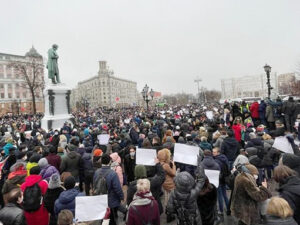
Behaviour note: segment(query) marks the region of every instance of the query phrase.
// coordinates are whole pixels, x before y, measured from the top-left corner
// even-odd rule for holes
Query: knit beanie
[[[75,178],[73,176],[69,176],[65,179],[64,183],[64,187],[68,190],[74,188],[76,183]]]
[[[54,174],[50,177],[50,179],[48,187],[50,189],[54,189],[60,187],[60,176],[56,173]]]
[[[244,166],[249,170],[250,174],[254,175],[258,175],[259,173],[257,169],[254,165],[250,164],[248,164]]]
[[[41,158],[38,162],[39,167],[42,169],[48,165],[48,162],[46,158]]]
[[[103,152],[102,151],[101,149],[95,149],[93,155],[96,156],[101,156]]]
[[[136,179],[146,178],[147,177],[147,173],[146,168],[144,165],[136,165],[135,168],[134,174]]]

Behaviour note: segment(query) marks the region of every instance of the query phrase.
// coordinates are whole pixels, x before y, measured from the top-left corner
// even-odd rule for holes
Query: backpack
[[[110,170],[109,170],[104,173],[100,173],[98,178],[97,178],[95,182],[93,191],[93,195],[99,195],[108,194],[108,187],[106,179],[106,177],[110,172]]]
[[[195,223],[196,211],[194,212],[188,211],[186,208],[187,202],[189,201],[190,197],[190,195],[187,197],[184,203],[185,204],[178,203],[180,202],[176,199],[179,198],[177,194],[175,193],[174,203],[177,214],[177,219],[179,220],[179,224],[182,225],[194,225]]]
[[[152,220],[152,215],[154,210],[153,209],[153,201],[151,201],[150,210],[149,210],[151,214],[151,216],[149,215],[146,217],[150,219],[150,220],[146,222],[142,217],[140,213],[133,204],[131,207],[137,216],[139,217],[140,221],[142,221],[142,225],[152,225],[151,218]]]
[[[39,185],[39,184],[41,180],[40,181],[31,186],[27,187],[24,192],[23,205],[24,211],[29,212],[33,212],[38,210],[41,206],[43,202],[43,198],[41,189]]]

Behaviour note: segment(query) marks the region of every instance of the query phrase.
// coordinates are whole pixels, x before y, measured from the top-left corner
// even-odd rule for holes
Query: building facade
[[[71,96],[71,100],[72,108],[75,109],[86,107],[95,108],[100,106],[115,107],[121,107],[132,106],[137,105],[137,99],[138,95],[137,88],[137,83],[132,81],[121,78],[115,77],[113,71],[108,68],[106,61],[99,61],[99,70],[97,75],[86,80],[82,81],[78,83],[76,88],[72,90]]]
[[[250,76],[246,76],[237,78],[225,79],[221,80],[222,98],[223,99],[232,99],[250,97],[261,97],[263,98],[267,97],[267,79],[266,74],[262,74],[260,75]],[[277,75],[276,73],[272,73],[270,74],[270,78],[271,86],[273,87],[272,91],[272,95],[278,95],[278,88]]]
[[[31,107],[33,106],[31,93],[29,89],[24,75],[12,65],[17,64],[29,65],[32,61],[33,57],[37,64],[43,66],[43,57],[32,47],[29,52],[26,53],[25,56],[8,54],[4,53],[0,53],[0,115],[4,115],[8,113],[16,114],[25,113],[32,113],[33,108]],[[42,87],[35,89],[36,105],[37,112],[43,112],[44,110]],[[38,73],[34,73],[32,68],[26,67],[26,69],[29,79],[32,79],[33,74],[39,74],[36,78],[37,81],[43,81],[44,78],[43,73],[43,69]]]
[[[296,81],[296,74],[294,73],[284,73],[286,74],[282,74],[278,75],[278,91],[280,95],[290,95],[291,93],[291,88],[290,88]]]

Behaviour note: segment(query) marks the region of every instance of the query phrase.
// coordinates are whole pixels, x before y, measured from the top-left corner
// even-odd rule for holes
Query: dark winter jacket
[[[279,217],[271,216],[267,216],[266,219],[266,225],[296,225],[299,223],[295,223],[297,222],[292,218],[294,217],[288,217],[284,219]]]
[[[59,196],[59,198],[55,201],[54,210],[55,215],[58,216],[59,212],[62,210],[66,209],[70,210],[73,214],[74,217],[75,215],[75,198],[78,196],[84,196],[84,194],[79,192],[80,191],[74,188],[62,192]]]
[[[204,168],[204,169],[213,170],[220,170],[220,166],[219,165],[214,159],[212,156],[205,156],[202,162],[202,164]]]
[[[293,100],[289,100],[289,101],[284,102],[282,108],[282,113],[286,115],[293,116],[296,108],[296,105],[294,101]]]
[[[284,153],[282,156],[282,161],[283,165],[285,165],[294,170],[298,173],[298,178],[300,175],[300,157],[293,154],[288,153]]]
[[[103,166],[103,167],[97,170],[94,175],[93,183],[95,184],[99,177],[101,175],[108,172],[108,173],[106,176],[106,181],[108,189],[108,206],[111,208],[119,207],[120,205],[121,199],[122,201],[124,197],[123,193],[118,176],[115,171],[111,170],[110,167],[108,166]],[[107,170],[110,170],[109,172]]]
[[[154,177],[148,178],[150,182],[150,190],[152,194],[152,195],[156,200],[158,204],[160,213],[161,213],[163,212],[163,208],[161,202],[160,197],[162,185],[164,183],[165,179],[165,172],[162,167],[160,163],[157,163],[155,167],[156,169],[156,174]],[[129,184],[127,192],[127,205],[128,205],[132,202],[135,192],[136,194],[137,189],[136,184],[137,184],[137,180],[135,180]]]
[[[94,173],[94,169],[92,160],[92,156],[91,153],[84,153],[82,157],[82,161],[84,173],[84,177],[85,176],[93,177]]]
[[[221,148],[221,153],[225,155],[229,161],[234,161],[238,153],[239,148],[239,144],[235,138],[233,137],[226,137],[222,143]]]
[[[73,151],[72,151],[68,153],[62,158],[61,166],[60,167],[60,171],[61,173],[66,172],[70,172],[74,177],[78,177],[79,175],[80,164],[81,158],[79,154]]]
[[[205,182],[205,178],[204,169],[201,163],[197,168],[197,173],[196,171],[197,176],[196,183],[192,176],[187,172],[182,172],[178,174],[175,178],[175,182],[176,188],[172,191],[167,205],[167,210],[166,208],[168,214],[175,214],[179,223],[177,224],[185,224],[184,223],[191,225],[202,225],[201,216],[197,204],[197,200],[200,192]]]
[[[218,155],[214,157],[216,162],[217,162],[220,168],[220,180],[219,178],[220,184],[225,184],[225,178],[230,175],[229,163],[227,157],[223,154],[219,154],[221,155]]]
[[[267,105],[265,105],[267,104],[263,101],[262,100],[259,106],[259,118],[261,119],[265,119],[265,114]]]
[[[54,207],[55,201],[58,199],[59,195],[65,190],[61,187],[57,187],[59,188],[52,189],[48,189],[44,197],[44,201],[45,207],[48,211],[51,214],[50,219],[49,225],[56,225],[57,223],[57,219],[54,212]]]
[[[0,221],[5,225],[26,225],[26,222],[24,214],[22,209],[12,203],[9,203],[5,205],[5,207],[0,210]]]
[[[138,144],[139,136],[138,132],[133,128],[131,128],[129,134],[131,141],[133,145],[137,145]]]
[[[290,176],[292,177],[288,177],[282,184],[279,184],[279,187],[278,191],[281,197],[285,199],[289,204],[294,211],[294,218],[299,225],[300,223],[300,178],[299,178],[296,176]]]
[[[48,162],[48,164],[49,164],[55,167],[58,171],[60,170],[61,158],[61,157],[54,153],[49,153],[49,154],[46,158]]]
[[[134,181],[134,171],[136,163],[135,162],[135,156],[132,160],[129,154],[125,156],[124,164],[125,172],[126,176],[127,174],[127,182],[129,183],[133,181]]]

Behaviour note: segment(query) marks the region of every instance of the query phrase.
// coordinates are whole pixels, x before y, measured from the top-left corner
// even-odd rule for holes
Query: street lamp
[[[148,84],[146,84],[141,93],[142,93],[143,99],[146,103],[147,107],[147,112],[149,108],[149,103],[152,99],[153,101],[154,93],[153,89],[151,89],[150,93],[149,91],[149,87],[146,85]],[[151,99],[149,97],[150,95]]]
[[[271,91],[273,88],[272,86],[271,88],[270,79],[271,66],[270,66],[266,64],[264,67],[265,72],[266,72],[267,77],[267,81],[266,85],[267,83],[268,93],[268,98],[269,100],[271,95]]]

